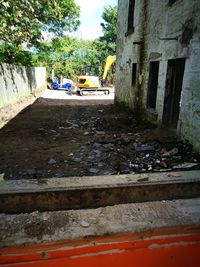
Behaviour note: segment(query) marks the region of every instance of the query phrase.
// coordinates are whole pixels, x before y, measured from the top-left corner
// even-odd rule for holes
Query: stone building
[[[196,150],[200,152],[200,0],[118,0],[118,21],[117,26],[118,30],[117,49],[116,78],[116,102],[124,104],[136,112],[136,116],[142,115],[158,124],[176,129],[178,134],[184,139],[189,141],[193,145]]]

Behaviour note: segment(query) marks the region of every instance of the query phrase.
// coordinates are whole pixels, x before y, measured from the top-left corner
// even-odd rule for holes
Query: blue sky
[[[76,4],[80,6],[81,10],[80,18],[81,22],[81,24],[78,31],[74,34],[77,38],[85,39],[89,40],[90,39],[94,39],[102,35],[102,32],[100,24],[102,21],[101,17],[103,10],[104,6],[109,6],[107,5],[116,6],[118,1],[116,0],[75,0]]]

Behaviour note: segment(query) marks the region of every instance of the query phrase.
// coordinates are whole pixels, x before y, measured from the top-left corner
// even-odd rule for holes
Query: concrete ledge
[[[0,214],[0,247],[11,247],[38,244],[45,242],[67,241],[81,239],[88,240],[89,237],[94,238],[91,242],[92,245],[96,244],[96,236],[106,236],[109,238],[116,234],[118,235],[131,233],[132,234],[142,232],[141,238],[144,239],[144,232],[151,232],[155,230],[168,229],[172,227],[176,227],[174,234],[183,233],[185,229],[199,229],[200,223],[200,198],[195,199],[188,199],[168,201],[159,201],[140,203],[124,204],[93,209],[72,210],[48,212],[40,212],[36,211],[32,213],[14,214],[10,215]]]
[[[198,197],[200,194],[200,171],[191,171],[189,172],[181,172],[142,174],[107,176],[85,177],[77,177],[59,178],[32,180],[2,181],[0,184],[0,212],[11,214],[26,212],[31,212],[36,210],[41,211],[47,211],[62,210],[77,209],[94,208],[120,204],[164,200]]]

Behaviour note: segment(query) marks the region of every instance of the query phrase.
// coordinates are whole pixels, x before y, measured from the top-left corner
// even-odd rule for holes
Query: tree
[[[103,32],[103,36],[101,38],[100,36],[100,41],[104,43],[104,44],[107,48],[107,50],[109,53],[110,54],[115,54],[116,52],[116,43],[117,33],[116,29],[117,17],[117,7],[113,7],[109,6],[107,7],[105,7],[103,12],[102,17],[104,21],[105,22],[101,23],[102,28]]]
[[[13,3],[13,0],[0,0],[0,42],[1,50],[4,49],[4,52],[8,54],[8,61],[11,60],[15,53],[22,50],[22,46],[25,42],[27,46],[33,45],[37,47],[40,43],[43,32],[49,32],[53,36],[62,36],[64,31],[71,31],[76,30],[80,22],[79,17],[80,8],[75,4],[74,0],[15,0]]]
[[[96,66],[100,66],[100,62],[99,51],[97,51],[96,47],[93,41],[87,41],[83,40],[79,41],[71,37],[65,37],[53,39],[51,41],[47,41],[41,42],[40,47],[34,50],[32,56],[31,64],[35,66],[46,66],[48,75],[50,76],[51,70],[54,69],[56,76],[60,77],[61,75],[70,78],[74,79],[81,73],[81,69],[85,66],[91,65]]]

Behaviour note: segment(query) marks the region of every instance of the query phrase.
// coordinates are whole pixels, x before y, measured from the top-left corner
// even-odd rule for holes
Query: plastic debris
[[[142,144],[135,144],[134,147],[137,152],[141,152],[146,153],[148,154],[153,152],[154,153],[155,152],[155,148],[153,146]]]

